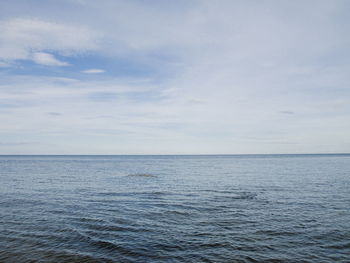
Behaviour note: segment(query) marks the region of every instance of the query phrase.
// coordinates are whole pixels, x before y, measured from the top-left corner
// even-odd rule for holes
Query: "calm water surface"
[[[0,262],[219,262],[350,262],[350,155],[252,155],[248,156],[0,156]]]

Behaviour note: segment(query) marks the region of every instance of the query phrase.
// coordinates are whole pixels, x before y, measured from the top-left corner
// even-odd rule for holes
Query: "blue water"
[[[219,262],[350,262],[350,155],[271,155],[215,156],[0,156],[0,262]]]

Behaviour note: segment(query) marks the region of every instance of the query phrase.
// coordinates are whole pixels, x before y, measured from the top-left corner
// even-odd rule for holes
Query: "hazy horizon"
[[[265,153],[257,153],[235,154],[222,154],[218,153],[208,154],[192,154],[188,153],[190,154],[0,154],[0,156],[55,156],[146,156],[144,157],[151,156],[300,156],[323,156],[321,155],[328,156],[345,156],[350,155],[350,153],[271,153],[273,154]]]

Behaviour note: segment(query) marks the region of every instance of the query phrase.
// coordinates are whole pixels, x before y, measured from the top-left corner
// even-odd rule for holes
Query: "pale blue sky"
[[[118,0],[103,0],[19,1],[0,1],[0,154],[158,154],[323,153],[350,152],[350,16],[350,0],[279,1],[188,0],[184,1]]]

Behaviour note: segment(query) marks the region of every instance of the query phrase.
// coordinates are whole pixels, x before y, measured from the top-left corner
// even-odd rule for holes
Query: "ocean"
[[[350,262],[350,155],[346,154],[318,155],[214,155],[178,156],[0,156],[0,262],[20,263],[33,262],[189,262]]]

